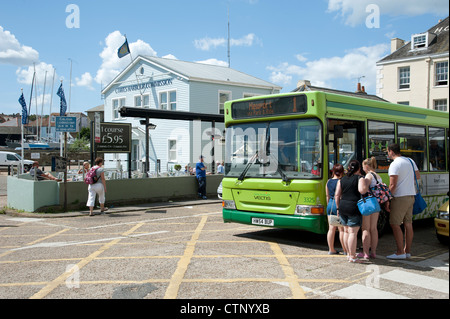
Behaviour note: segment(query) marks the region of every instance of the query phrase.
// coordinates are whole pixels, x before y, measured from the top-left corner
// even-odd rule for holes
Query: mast
[[[46,82],[48,70],[47,72],[46,70],[45,74],[44,85],[42,101],[41,112],[40,122],[40,126],[38,128],[38,141],[41,141],[42,135],[40,131],[42,128],[42,119],[44,112],[44,106],[45,96]]]
[[[228,66],[230,69],[231,65],[231,60],[230,43],[230,22],[229,5],[228,7]]]
[[[69,95],[68,112],[69,114],[71,111],[71,95],[72,79],[72,59],[69,58],[70,62],[70,78]]]
[[[47,132],[48,137],[50,137],[51,129],[51,123],[52,105],[53,95],[54,89],[54,85],[56,69],[54,67],[53,77],[52,86],[52,90],[50,102],[49,113],[48,128]]]

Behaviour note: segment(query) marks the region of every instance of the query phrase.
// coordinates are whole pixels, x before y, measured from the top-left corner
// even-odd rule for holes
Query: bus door
[[[345,170],[346,170],[351,160],[358,160],[361,164],[365,157],[365,126],[363,121],[351,121],[328,119],[328,134],[329,172],[333,168],[334,164],[338,163],[342,164]]]

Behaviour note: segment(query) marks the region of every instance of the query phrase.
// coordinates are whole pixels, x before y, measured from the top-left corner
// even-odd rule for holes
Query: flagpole
[[[23,115],[22,113],[21,122],[21,172],[23,175],[24,171],[24,136],[24,128],[23,119]],[[22,95],[23,97],[23,87],[21,90]]]

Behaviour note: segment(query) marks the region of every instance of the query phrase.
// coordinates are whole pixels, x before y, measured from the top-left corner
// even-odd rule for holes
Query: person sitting
[[[39,169],[39,163],[36,161],[35,161],[32,166],[31,170],[30,171],[30,175],[35,179],[39,181],[46,180],[51,180],[59,182],[62,180],[58,179],[49,173],[48,172],[44,173],[43,171]]]

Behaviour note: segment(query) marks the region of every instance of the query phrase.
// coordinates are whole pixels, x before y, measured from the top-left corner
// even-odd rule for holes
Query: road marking
[[[39,239],[29,243],[25,245],[22,249],[25,249],[47,239],[57,236],[69,230],[70,229],[64,229],[62,230],[57,232],[53,234]],[[0,253],[0,257],[3,257],[19,249],[20,248],[16,248],[7,251],[1,254]]]
[[[118,238],[104,245],[98,250],[82,260],[71,268],[49,283],[37,293],[30,297],[30,299],[40,299],[44,298],[61,284],[65,283],[67,279],[73,275],[77,271],[78,271],[89,263],[96,258],[105,251],[113,246],[119,242],[123,238]],[[143,223],[136,225],[126,232],[121,235],[126,237],[132,234],[136,230],[140,227],[144,225]]]
[[[349,299],[409,299],[409,298],[396,294],[388,292],[378,289],[361,285],[360,284],[356,284],[333,292],[332,291],[331,295]]]
[[[138,234],[126,236],[122,236],[110,238],[106,238],[94,240],[75,242],[59,242],[41,243],[23,247],[12,249],[12,251],[16,251],[21,250],[35,248],[54,248],[70,246],[79,245],[89,244],[107,241],[110,241],[118,239],[134,238],[152,235],[164,233],[168,233],[170,231],[159,231],[155,232],[139,234]]]
[[[443,293],[449,294],[449,281],[447,280],[440,279],[408,272],[400,270],[394,270],[387,273],[380,275],[380,278],[386,279],[400,283],[405,284],[411,285]]]
[[[176,299],[179,291],[180,286],[183,280],[185,274],[194,254],[195,247],[200,234],[206,223],[208,216],[203,216],[201,220],[193,234],[191,240],[187,244],[185,251],[182,258],[181,257],[178,263],[177,268],[172,276],[168,287],[165,294],[164,299]]]
[[[286,281],[289,282],[289,286],[293,295],[293,299],[306,299],[304,291],[298,282],[298,278],[288,260],[277,243],[270,243],[270,246],[274,253],[286,277]]]

